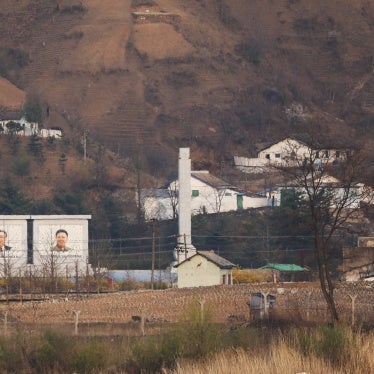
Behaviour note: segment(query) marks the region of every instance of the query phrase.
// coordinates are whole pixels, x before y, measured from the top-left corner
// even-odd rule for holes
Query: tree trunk
[[[328,264],[325,254],[325,250],[321,242],[320,238],[316,237],[315,240],[315,254],[318,266],[320,285],[323,295],[326,301],[327,305],[331,318],[331,322],[335,323],[339,321],[339,317],[337,311],[334,298],[334,287],[332,282]]]

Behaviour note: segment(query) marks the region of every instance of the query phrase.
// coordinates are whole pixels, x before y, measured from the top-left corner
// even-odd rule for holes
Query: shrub
[[[131,358],[128,360],[126,365],[128,369],[138,372],[153,373],[160,371],[165,367],[172,368],[179,353],[180,347],[180,343],[175,335],[171,334],[164,334],[166,335],[152,336],[145,338],[140,338],[131,342]]]
[[[12,339],[5,339],[4,337],[0,337],[0,372],[13,373],[21,372],[22,364],[22,360],[19,358],[21,353],[19,348],[22,346]]]
[[[65,34],[64,37],[66,39],[79,39],[83,38],[84,34],[82,31],[75,31],[68,34]]]
[[[183,358],[196,359],[218,351],[224,343],[224,328],[211,322],[212,318],[212,311],[209,305],[205,305],[202,309],[199,303],[196,300],[180,317],[181,321],[172,327],[169,332],[158,336],[152,336],[145,338],[140,338],[133,341],[131,345],[132,354],[126,365],[128,370],[132,370],[138,372],[153,373],[159,371],[163,368],[173,368],[178,358]]]
[[[235,46],[235,50],[241,57],[250,62],[256,65],[260,63],[260,51],[261,53],[260,46],[255,42],[245,42],[238,44]]]
[[[16,158],[13,163],[12,168],[14,173],[20,176],[25,176],[29,174],[30,170],[30,159],[26,157],[19,157],[21,158]]]
[[[314,17],[310,17],[312,18],[296,18],[293,22],[293,27],[296,32],[300,32],[315,31],[317,26],[317,19]]]
[[[80,347],[76,353],[76,356],[72,363],[75,372],[82,373],[91,373],[97,370],[101,370],[107,368],[109,360],[110,355],[109,346],[103,342],[92,341],[94,342],[87,342]]]
[[[189,86],[193,87],[197,85],[198,81],[197,80],[196,73],[191,71],[182,70],[182,71],[175,72],[171,72],[170,74],[166,76],[166,81],[171,87],[175,88],[179,88]]]
[[[132,0],[131,6],[133,7],[144,6],[152,6],[156,4],[155,1],[151,0]]]
[[[86,9],[82,4],[74,4],[76,5],[72,5],[68,6],[68,5],[58,9],[59,10],[63,13],[70,13],[70,14],[83,12],[87,10]]]
[[[260,270],[255,269],[234,269],[233,272],[233,279],[234,283],[261,283],[270,280],[271,277],[268,272]]]
[[[71,354],[71,348],[70,339],[67,337],[50,330],[48,330],[42,335],[41,340],[38,345],[35,349],[30,355],[29,360],[31,366],[39,372],[52,372],[58,368],[66,368],[67,359]]]
[[[325,361],[336,367],[340,367],[343,366],[349,362],[352,365],[357,365],[359,356],[359,347],[357,344],[357,338],[349,327],[341,325],[335,326],[321,326],[315,330],[296,330],[297,338],[296,344],[300,352],[305,356],[314,355],[318,357],[322,357]]]
[[[33,99],[28,99],[25,103],[23,109],[25,113],[26,120],[30,122],[35,122],[40,123],[42,120],[42,110],[41,106],[38,101],[39,100]]]
[[[335,365],[342,365],[349,355],[351,347],[353,343],[353,338],[352,331],[348,328],[342,326],[330,327],[321,327],[314,343],[314,349],[318,356],[322,356],[328,361]]]

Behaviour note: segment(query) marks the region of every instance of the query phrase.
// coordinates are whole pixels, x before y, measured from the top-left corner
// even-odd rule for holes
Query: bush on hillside
[[[23,109],[25,113],[25,117],[28,122],[32,122],[41,123],[42,121],[42,109],[40,103],[35,99],[28,99],[25,103]]]
[[[256,65],[260,64],[260,56],[261,52],[260,47],[256,42],[243,42],[236,45],[235,48],[236,53],[238,53],[241,57],[250,62]]]

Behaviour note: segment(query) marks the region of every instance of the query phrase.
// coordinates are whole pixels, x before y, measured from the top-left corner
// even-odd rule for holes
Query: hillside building
[[[191,171],[191,190],[190,195],[191,215],[206,214],[210,214],[262,207],[269,205],[268,199],[264,196],[254,195],[250,196],[224,180],[213,175],[206,171]],[[178,197],[179,191],[179,184],[178,180],[172,180],[165,188],[159,189],[149,189],[141,190],[141,196],[140,200],[143,208],[146,220],[156,219],[161,220],[177,218],[179,201]]]
[[[238,156],[234,156],[234,163],[237,168],[244,172],[251,173],[256,173],[271,172],[274,166],[285,166],[289,167],[301,165],[303,160],[312,158],[317,166],[328,163],[335,163],[346,159],[349,150],[345,149],[335,149],[323,147],[314,148],[302,141],[288,137],[275,143],[268,144],[261,146],[257,152],[257,157],[253,158]]]
[[[39,128],[39,124],[35,122],[28,122],[24,116],[20,119],[16,119],[0,120],[0,134],[10,135],[27,136],[37,136],[45,138],[50,138],[60,139],[62,136],[62,130],[57,128]]]

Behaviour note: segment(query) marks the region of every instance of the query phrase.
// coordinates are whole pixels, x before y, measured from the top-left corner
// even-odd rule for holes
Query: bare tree
[[[289,176],[288,188],[292,187],[301,193],[309,211],[311,225],[314,238],[314,253],[318,268],[319,279],[322,292],[326,301],[333,322],[338,322],[339,318],[334,298],[334,286],[331,275],[332,271],[333,236],[345,228],[347,223],[353,219],[360,207],[360,202],[370,196],[371,190],[358,183],[363,174],[364,159],[360,148],[345,150],[345,157],[336,158],[336,150],[322,150],[324,156],[321,160],[321,147],[315,146],[316,142],[312,142],[310,148],[301,155],[297,149],[289,148],[289,154],[298,155],[289,159],[289,166],[287,160],[280,166],[275,166]]]
[[[213,208],[215,213],[220,213],[222,205],[222,201],[224,197],[226,192],[226,188],[216,188],[218,189],[214,189],[213,193],[214,199],[214,204]]]
[[[178,216],[178,190],[177,183],[173,182],[175,183],[170,183],[167,189],[170,200],[170,204],[172,209],[172,219],[176,219]]]

